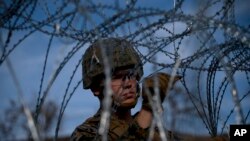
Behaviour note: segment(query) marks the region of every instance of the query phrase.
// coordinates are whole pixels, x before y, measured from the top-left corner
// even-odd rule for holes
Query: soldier
[[[123,39],[115,38],[107,38],[103,39],[100,39],[95,42],[88,48],[83,56],[82,66],[83,84],[84,89],[90,89],[94,95],[100,100],[100,107],[96,114],[77,127],[71,135],[71,141],[90,140],[101,140],[101,137],[98,133],[99,126],[103,104],[102,100],[104,99],[105,93],[105,68],[104,57],[108,58],[108,65],[110,65],[111,73],[111,78],[110,87],[112,91],[112,107],[109,127],[107,135],[108,140],[146,140],[149,135],[149,129],[153,116],[151,105],[149,103],[149,99],[146,94],[146,90],[142,90],[142,96],[143,100],[141,110],[134,115],[131,115],[131,109],[134,108],[140,95],[140,87],[138,83],[143,75],[143,66],[142,61],[130,42]],[[143,87],[147,88],[151,95],[155,94],[153,88],[155,77],[156,76],[159,83],[159,93],[162,102],[165,97],[165,94],[167,89],[170,76],[164,73],[159,73],[145,78],[142,84]],[[155,140],[159,140],[159,136],[157,132],[153,135]],[[181,77],[175,76],[173,84]]]

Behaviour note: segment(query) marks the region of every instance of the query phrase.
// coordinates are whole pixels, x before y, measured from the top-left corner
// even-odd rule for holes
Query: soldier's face
[[[111,83],[111,87],[113,92],[113,99],[115,103],[122,107],[134,107],[137,101],[137,95],[136,93],[137,89],[136,87],[137,83],[136,76],[129,71],[127,70],[122,70],[117,72],[112,75]]]

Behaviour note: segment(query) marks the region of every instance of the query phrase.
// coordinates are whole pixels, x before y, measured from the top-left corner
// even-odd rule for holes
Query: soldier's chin
[[[137,102],[137,100],[132,100],[134,101],[130,100],[132,101],[125,101],[122,103],[121,103],[120,107],[125,108],[134,108]]]

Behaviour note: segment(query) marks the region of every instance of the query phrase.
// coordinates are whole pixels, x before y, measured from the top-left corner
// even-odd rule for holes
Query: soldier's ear
[[[94,96],[100,97],[99,96],[101,95],[102,91],[103,90],[99,88],[101,87],[92,87],[90,88]]]
[[[98,97],[103,93],[104,85],[103,87],[104,83],[103,79],[96,79],[101,81],[96,81],[92,84],[90,86],[90,90],[92,91],[93,95]]]

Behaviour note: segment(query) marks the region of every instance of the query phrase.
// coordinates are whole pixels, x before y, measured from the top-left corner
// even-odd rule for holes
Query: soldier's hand
[[[142,108],[146,110],[151,111],[152,109],[149,100],[149,98],[152,98],[155,94],[154,86],[155,87],[156,85],[159,91],[160,100],[161,104],[165,98],[167,94],[168,87],[170,86],[170,82],[171,75],[161,72],[159,72],[145,78],[144,79],[142,83],[142,100],[143,98],[142,104]],[[173,79],[171,87],[172,85],[173,87],[177,80],[179,80],[183,77],[176,75]]]

